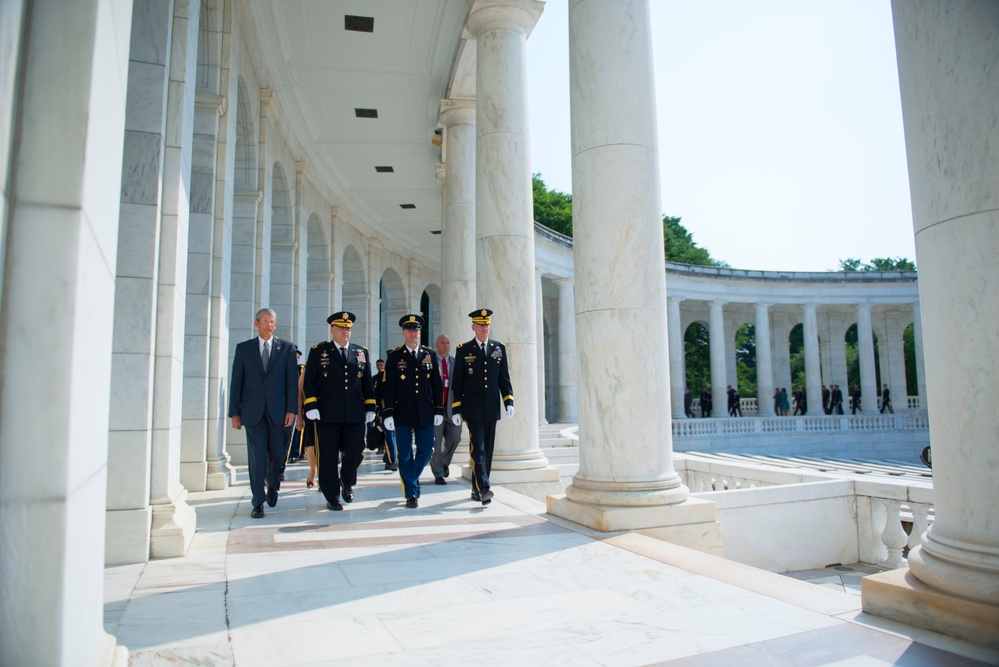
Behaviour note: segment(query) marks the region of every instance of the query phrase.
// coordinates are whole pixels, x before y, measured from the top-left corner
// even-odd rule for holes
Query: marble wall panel
[[[155,270],[155,240],[157,231],[156,216],[156,207],[151,205],[122,203],[120,209],[118,233],[120,241],[118,245],[116,274],[120,276],[128,276],[138,278],[152,278]]]
[[[107,428],[112,431],[127,430],[141,431],[149,428],[151,424],[152,396],[152,357],[147,354],[113,354],[112,365],[115,381],[111,394],[111,409]]]
[[[134,131],[126,131],[124,137],[125,141],[122,165],[121,203],[134,203],[152,205],[158,205],[159,194],[161,151],[161,135]]]
[[[150,434],[145,430],[112,430],[108,435],[108,458],[113,459],[120,470],[128,470],[129,474],[117,475],[107,486],[107,510],[131,509],[144,506],[149,496],[149,471],[150,463],[149,456]]]

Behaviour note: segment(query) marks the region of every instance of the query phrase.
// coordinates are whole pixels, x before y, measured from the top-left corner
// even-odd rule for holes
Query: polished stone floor
[[[405,508],[397,475],[373,461],[363,464],[354,502],[342,512],[327,511],[322,495],[304,487],[302,467],[290,470],[277,506],[259,520],[251,520],[246,483],[222,491],[192,494],[188,502],[198,509],[198,529],[187,557],[105,569],[105,629],[131,651],[130,665],[237,665],[241,667],[284,665],[548,665],[597,666],[684,665],[797,666],[970,665],[999,664],[999,654],[969,643],[865,615],[860,610],[859,579],[871,569],[857,564],[779,576],[633,534],[596,534],[545,514],[544,504],[499,487],[490,507],[471,502],[467,485],[453,479],[444,487],[424,481],[419,509]]]

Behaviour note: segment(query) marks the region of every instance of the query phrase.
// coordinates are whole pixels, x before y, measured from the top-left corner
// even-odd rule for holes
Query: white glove
[[[309,419],[315,421],[320,421],[320,414],[317,408],[306,411],[305,416]]]
[[[443,424],[443,416],[441,415],[435,415],[434,418],[434,427],[439,426]]]
[[[376,413],[372,411],[367,411],[366,414],[365,423],[370,423],[374,421],[376,414]]]
[[[384,428],[388,431],[395,431],[394,422],[394,417],[386,417],[383,420],[383,424]]]
[[[508,407],[507,405],[506,411],[507,417],[513,417],[514,415],[514,407],[513,405],[509,405]]]
[[[452,418],[452,423],[457,426],[461,426],[462,424],[462,419],[460,415],[461,414],[454,414]]]

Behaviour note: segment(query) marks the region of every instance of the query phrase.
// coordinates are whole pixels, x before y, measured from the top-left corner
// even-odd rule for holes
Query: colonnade
[[[231,481],[229,460],[240,440],[226,425],[228,367],[234,343],[251,336],[255,308],[279,304],[279,335],[303,347],[326,337],[325,314],[342,306],[360,315],[354,340],[378,351],[392,341],[394,315],[418,309],[424,292],[452,340],[463,341],[468,309],[483,305],[496,311],[495,333],[510,349],[518,414],[500,425],[493,480],[513,488],[558,489],[558,474],[538,448],[537,424],[554,416],[541,407],[543,367],[557,376],[559,414],[579,418],[581,467],[564,497],[551,490],[549,512],[601,530],[639,529],[711,552],[722,547],[713,504],[690,497],[673,468],[669,405],[683,375],[674,356],[685,318],[708,323],[715,392],[728,383],[735,356],[729,333],[736,321],[755,323],[761,345],[761,384],[790,376],[781,348],[794,324],[804,324],[809,398],[821,377],[845,377],[842,347],[830,343],[855,318],[865,396],[873,395],[873,334],[882,325],[894,360],[894,333],[910,319],[927,337],[917,340],[917,360],[925,348],[936,479],[936,523],[910,558],[913,574],[945,597],[999,605],[999,535],[969,510],[996,505],[995,407],[962,404],[968,390],[983,396],[999,359],[997,278],[985,249],[999,247],[994,144],[999,74],[975,61],[999,58],[994,3],[980,0],[953,7],[896,2],[895,13],[925,322],[913,297],[876,283],[864,297],[844,296],[842,284],[780,300],[747,280],[742,288],[711,291],[709,271],[688,270],[688,286],[672,289],[661,258],[662,233],[648,2],[574,2],[569,13],[576,244],[569,273],[563,256],[542,257],[531,225],[525,42],[544,5],[530,0],[475,0],[462,27],[474,44],[476,71],[471,92],[455,85],[439,110],[445,137],[441,265],[377,230],[310,162],[283,93],[266,87],[249,5],[226,0],[177,0],[160,4],[79,0],[66,6],[17,0],[3,4],[0,46],[14,56],[0,63],[0,195],[0,340],[3,368],[0,432],[0,662],[14,664],[122,664],[123,652],[101,628],[103,564],[184,554],[197,524],[187,490],[221,488]],[[558,363],[543,355],[544,314],[557,313]],[[955,345],[966,322],[981,322],[968,345]],[[973,286],[955,298],[954,285]],[[545,288],[558,296],[553,310]]]

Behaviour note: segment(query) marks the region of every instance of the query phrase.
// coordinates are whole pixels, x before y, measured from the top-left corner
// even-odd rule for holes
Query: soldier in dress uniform
[[[357,316],[344,310],[327,318],[333,340],[313,346],[309,354],[303,380],[303,406],[307,419],[317,421],[319,485],[327,501],[327,509],[343,510],[340,500],[342,486],[342,499],[349,504],[354,498],[352,487],[356,484],[357,470],[363,459],[365,424],[374,420],[376,407],[369,366],[371,362],[367,349],[349,342],[352,328]]]
[[[434,427],[443,423],[442,385],[433,350],[420,344],[420,337],[425,321],[420,315],[410,314],[402,317],[399,322],[406,344],[392,350],[388,354],[381,384],[380,411],[383,425],[387,432],[395,432],[399,471],[407,508],[417,508],[420,491],[419,477],[429,461],[434,448]],[[416,447],[415,454],[413,447],[414,438]]]
[[[470,443],[470,454],[473,470],[473,486],[472,499],[489,505],[494,494],[490,489],[489,477],[493,455],[496,423],[500,418],[500,407],[504,404],[508,418],[514,415],[514,403],[506,350],[504,343],[488,338],[493,310],[479,309],[469,314],[472,320],[473,339],[458,346],[455,352],[455,370],[452,380],[452,422],[459,426],[464,420],[468,424]]]

